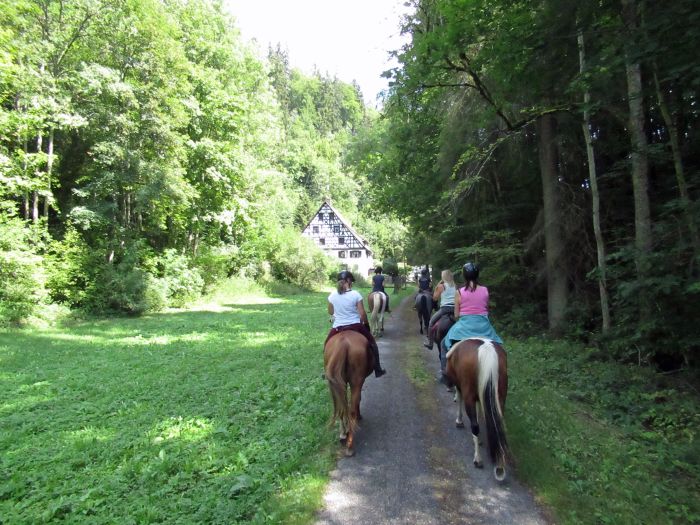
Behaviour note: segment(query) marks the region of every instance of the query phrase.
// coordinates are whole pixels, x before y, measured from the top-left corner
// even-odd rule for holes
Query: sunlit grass
[[[330,465],[333,435],[326,425],[330,410],[326,384],[322,381],[322,344],[328,327],[324,292],[274,296],[251,284],[230,283],[228,293],[218,293],[220,308],[171,311],[142,317],[74,322],[62,328],[0,331],[0,521],[10,523],[37,523],[61,519],[73,523],[130,523],[175,522],[236,523],[269,521],[308,522],[319,504]]]

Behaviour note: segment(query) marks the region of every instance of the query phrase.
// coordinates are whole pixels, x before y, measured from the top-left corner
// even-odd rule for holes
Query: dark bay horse
[[[483,467],[479,449],[479,427],[476,402],[479,402],[478,408],[486,425],[488,450],[494,466],[494,476],[499,481],[505,480],[506,472],[505,466],[509,451],[505,431],[503,416],[508,385],[507,368],[507,356],[502,346],[489,340],[469,339],[457,342],[447,354],[446,377],[457,386],[459,411],[456,423],[458,427],[463,428],[463,409],[466,410],[471,426],[475,451],[473,461],[477,468]]]
[[[326,344],[324,350],[324,363],[325,373],[333,403],[333,414],[331,424],[338,420],[340,427],[340,441],[346,445],[345,456],[354,456],[354,436],[360,416],[360,404],[362,387],[367,376],[374,370],[374,359],[368,348],[368,341],[364,336],[357,332],[350,330],[345,330],[332,337]],[[348,385],[350,389],[350,403],[348,403],[347,390]]]
[[[415,300],[415,305],[419,320],[420,334],[424,334],[424,326],[427,334],[428,327],[433,307],[432,293],[427,290],[422,290],[417,293]]]
[[[432,329],[433,335],[432,340],[437,344],[438,352],[438,358],[440,361],[441,372],[444,374],[446,370],[446,352],[442,345],[442,341],[447,334],[450,328],[454,325],[455,321],[453,315],[443,315],[438,322],[434,324]]]

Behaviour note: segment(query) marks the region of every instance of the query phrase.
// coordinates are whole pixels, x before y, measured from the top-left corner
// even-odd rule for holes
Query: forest
[[[287,52],[278,47],[264,53],[242,40],[233,20],[217,2],[187,1],[40,0],[11,2],[0,14],[0,258],[0,319],[10,324],[53,315],[49,306],[96,314],[138,314],[186,304],[228,276],[242,274],[260,280],[282,279],[305,287],[325,280],[337,268],[312,244],[298,235],[326,197],[343,210],[373,243],[379,258],[395,255],[406,230],[396,218],[365,219],[361,175],[351,176],[343,158],[351,138],[378,116],[364,105],[359,87],[320,72],[309,76],[290,67]]]
[[[400,66],[386,73],[391,82],[382,120],[363,130],[353,145],[353,166],[369,180],[376,202],[406,220],[416,255],[438,267],[458,268],[466,259],[478,261],[494,291],[495,308],[523,333],[542,331],[597,345],[603,357],[672,370],[698,366],[699,331],[692,321],[700,311],[698,169],[698,92],[700,67],[695,50],[700,42],[698,6],[690,0],[658,3],[633,0],[606,2],[577,1],[417,0],[402,29],[411,39],[396,55]]]

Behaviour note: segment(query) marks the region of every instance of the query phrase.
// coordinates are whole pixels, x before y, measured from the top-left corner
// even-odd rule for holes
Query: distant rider
[[[428,342],[423,345],[432,351],[433,345],[433,326],[440,321],[441,318],[446,315],[453,315],[454,311],[456,288],[452,272],[448,269],[442,271],[441,276],[442,279],[435,289],[433,296],[433,301],[437,303],[439,301],[440,308],[430,319],[428,330]]]
[[[353,330],[364,336],[368,341],[368,345],[374,358],[374,367],[375,377],[380,377],[387,372],[380,366],[379,350],[376,342],[369,329],[369,325],[361,294],[356,291],[352,290],[352,284],[355,280],[353,274],[348,271],[342,271],[338,274],[337,289],[328,296],[328,312],[332,317],[333,326],[327,337],[326,342],[338,333],[344,330]]]
[[[385,277],[382,273],[383,271],[382,267],[378,266],[375,270],[375,274],[372,279],[373,287],[372,292],[383,292],[386,297],[386,313],[390,313],[389,302],[389,295],[385,291],[384,285]]]

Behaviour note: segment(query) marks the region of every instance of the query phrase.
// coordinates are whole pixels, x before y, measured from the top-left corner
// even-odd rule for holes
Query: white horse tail
[[[372,308],[370,318],[370,327],[373,335],[378,334],[379,328],[380,314],[384,311],[386,302],[386,298],[382,292],[372,292],[373,300]]]
[[[499,377],[499,356],[491,341],[485,341],[478,349],[478,360],[479,364],[478,379],[479,398],[487,429],[487,441],[489,453],[493,462],[496,466],[494,470],[496,478],[500,481],[505,478],[505,462],[508,455],[508,445],[506,439],[505,428],[498,391]]]

